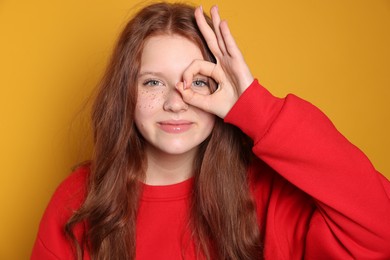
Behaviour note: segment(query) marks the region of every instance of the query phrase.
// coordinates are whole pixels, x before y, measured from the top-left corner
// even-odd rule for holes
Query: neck
[[[193,176],[193,165],[196,154],[196,148],[183,154],[170,154],[164,153],[158,150],[153,147],[147,147],[146,153],[147,157],[147,165],[146,178],[145,183],[149,185],[168,185],[178,183],[186,180]]]

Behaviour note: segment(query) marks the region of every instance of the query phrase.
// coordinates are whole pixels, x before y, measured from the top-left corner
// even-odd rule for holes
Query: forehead
[[[146,66],[171,66],[175,64],[179,66],[188,65],[195,59],[203,59],[202,53],[199,47],[195,43],[184,37],[176,34],[172,35],[167,35],[159,35],[153,36],[147,39],[144,46],[142,53],[141,60],[141,69]]]

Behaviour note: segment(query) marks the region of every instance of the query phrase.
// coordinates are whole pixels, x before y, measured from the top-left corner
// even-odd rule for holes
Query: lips
[[[188,121],[184,120],[170,120],[168,121],[162,121],[158,123],[159,127],[164,131],[168,133],[182,133],[187,131],[192,127],[193,123],[193,122]]]

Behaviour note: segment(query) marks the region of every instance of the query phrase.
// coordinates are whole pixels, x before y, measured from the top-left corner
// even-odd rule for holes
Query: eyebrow
[[[159,77],[163,76],[163,73],[159,72],[147,71],[145,71],[140,73],[139,72],[138,77],[141,77],[147,75],[159,76]]]
[[[145,72],[142,72],[138,74],[138,78],[143,77],[143,76],[148,75],[160,77],[164,77],[164,73],[160,72],[147,71],[143,71]],[[204,75],[197,73],[199,74],[193,75],[193,78],[201,78],[210,79],[210,77]]]

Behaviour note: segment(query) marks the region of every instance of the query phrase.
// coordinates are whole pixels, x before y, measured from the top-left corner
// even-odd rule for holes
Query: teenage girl
[[[81,166],[58,187],[42,219],[31,259],[262,259],[390,259],[390,184],[372,165],[363,153],[343,137],[324,114],[311,104],[293,95],[282,98],[275,98],[253,77],[230,32],[226,21],[221,21],[217,6],[211,9],[211,19],[204,14],[201,7],[195,8],[182,4],[158,3],[145,7],[135,15],[122,32],[100,86],[92,114],[94,141],[94,152],[90,163]]]

